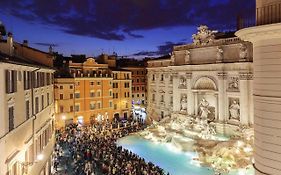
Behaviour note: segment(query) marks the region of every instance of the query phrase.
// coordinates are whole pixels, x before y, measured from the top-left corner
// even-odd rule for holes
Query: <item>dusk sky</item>
[[[166,54],[171,51],[171,45],[187,43],[191,42],[191,35],[196,32],[196,27],[201,24],[208,25],[211,29],[221,31],[234,30],[236,26],[236,19],[238,15],[250,18],[254,18],[255,8],[255,0],[0,0],[0,19],[6,27],[6,30],[12,32],[16,41],[21,42],[25,39],[28,40],[30,46],[47,51],[50,44],[54,45],[54,50],[65,55],[76,54],[85,54],[88,56],[95,56],[103,52],[110,54],[115,51],[119,56],[153,56]]]

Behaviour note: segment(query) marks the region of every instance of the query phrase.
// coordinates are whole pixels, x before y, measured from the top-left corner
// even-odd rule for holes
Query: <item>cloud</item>
[[[138,38],[144,37],[135,32],[139,30],[147,30],[159,28],[181,26],[197,26],[200,24],[208,24],[211,28],[222,29],[235,28],[236,19],[237,15],[248,16],[253,17],[255,13],[255,0],[223,0],[223,4],[220,0],[130,0],[44,0],[11,0],[0,2],[1,9],[0,13],[4,13],[12,15],[32,23],[42,23],[42,24],[58,26],[65,32],[70,34],[94,37],[106,40],[113,40],[122,41],[129,37]]]
[[[58,44],[50,43],[36,42],[38,43],[33,43],[40,46],[47,46],[58,47],[59,45]]]
[[[164,43],[158,46],[157,45],[157,50],[155,51],[141,51],[136,53],[130,56],[139,56],[137,57],[141,56],[144,57],[159,56],[166,55],[172,52],[173,48],[173,46],[185,44],[182,42],[176,42],[176,43],[169,41],[168,41]]]

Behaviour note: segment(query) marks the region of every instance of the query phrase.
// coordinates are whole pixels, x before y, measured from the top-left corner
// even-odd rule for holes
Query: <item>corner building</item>
[[[47,175],[51,173],[52,155],[55,140],[54,137],[54,109],[53,86],[53,75],[54,71],[51,67],[53,58],[52,54],[43,52],[30,47],[26,44],[20,44],[13,41],[12,34],[9,33],[6,40],[2,39],[0,46],[1,53],[0,54],[0,116],[0,148],[1,152],[0,161],[0,175],[17,175],[21,174],[32,175]]]

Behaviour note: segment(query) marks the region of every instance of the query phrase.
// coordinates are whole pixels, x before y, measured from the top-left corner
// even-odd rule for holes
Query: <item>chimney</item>
[[[9,50],[8,51],[10,56],[11,54],[11,57],[14,53],[13,39],[13,35],[10,31],[8,34],[7,41],[7,45],[8,43]]]
[[[28,47],[28,40],[23,40],[23,46],[24,46]]]

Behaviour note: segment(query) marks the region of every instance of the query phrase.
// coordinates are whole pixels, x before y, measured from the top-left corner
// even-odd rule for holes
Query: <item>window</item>
[[[144,94],[142,94],[142,97],[144,97]]]
[[[70,112],[73,112],[73,106],[70,106]]]
[[[170,96],[170,104],[173,104],[173,96]]]
[[[117,104],[114,104],[114,110],[118,109],[117,108]]]
[[[139,83],[139,79],[136,79],[137,83]]]
[[[109,102],[109,106],[111,109],[112,105],[112,101]]]
[[[64,111],[64,107],[62,106],[60,106],[60,113],[63,113]]]
[[[95,92],[90,92],[90,97],[95,97]]]
[[[161,118],[164,118],[164,111],[161,111]]]
[[[155,99],[155,94],[152,94],[152,100],[154,103]]]
[[[165,75],[161,74],[161,81],[164,81],[164,76]]]
[[[139,73],[139,71],[137,71],[137,76]]]
[[[9,93],[7,94],[17,92],[17,71],[11,70],[13,71],[6,70],[5,72],[6,80],[5,78],[6,82],[6,93]]]
[[[94,82],[90,82],[90,85],[93,86],[94,86]]]
[[[95,108],[95,104],[94,103],[90,103],[90,110],[94,110]]]
[[[132,94],[132,98],[134,98],[134,94]]]
[[[127,95],[126,91],[125,93],[124,91],[124,97],[128,96]]]
[[[112,91],[110,90],[109,92],[109,96],[112,96]]]
[[[100,97],[101,96],[101,92],[99,90],[97,93],[97,97]]]
[[[35,99],[35,113],[37,114],[39,111],[39,98],[37,96]]]
[[[73,99],[73,94],[71,93],[70,95],[70,99]]]
[[[97,81],[97,85],[101,85],[101,82],[99,81]]]
[[[100,109],[101,107],[101,103],[99,101],[97,104],[97,109]]]
[[[164,95],[161,95],[161,102],[164,102]]]
[[[128,91],[127,93],[127,97],[130,97],[130,93]]]
[[[142,85],[142,91],[144,91],[144,87]]]
[[[9,107],[8,111],[9,115],[9,131],[12,131],[14,128],[14,107]]]
[[[137,94],[137,97],[139,97],[139,94]]]
[[[47,93],[47,103],[48,107],[50,103],[50,95],[51,94]]]
[[[80,106],[79,105],[75,105],[75,110],[76,112],[80,111]]]
[[[153,73],[152,77],[152,81],[155,81],[155,75]]]
[[[45,106],[44,103],[44,95],[42,95],[41,98],[41,110],[43,110]]]
[[[70,85],[69,88],[72,89],[73,89],[73,85]]]
[[[31,72],[27,71],[24,71],[23,74],[24,87],[24,91],[25,90],[31,89]]]
[[[63,94],[60,94],[60,98],[62,101],[63,97]]]
[[[173,78],[174,77],[170,76],[170,84],[174,83],[173,82]]]
[[[28,120],[30,116],[30,108],[29,110],[30,106],[29,101],[26,101],[26,120]]]
[[[128,103],[126,101],[126,108],[128,108]]]
[[[79,92],[77,93],[76,91],[75,96],[75,98],[80,98],[80,93]]]
[[[74,85],[79,86],[80,84],[80,82],[78,81],[74,83],[76,84]]]
[[[63,89],[63,86],[60,86],[60,89]]]

